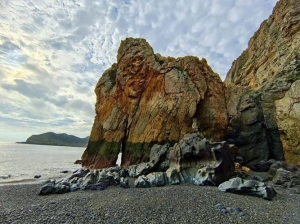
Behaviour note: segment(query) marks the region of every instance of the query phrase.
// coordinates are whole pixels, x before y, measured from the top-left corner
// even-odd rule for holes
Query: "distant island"
[[[89,136],[82,138],[77,137],[77,136],[65,134],[66,133],[57,134],[52,132],[48,132],[42,134],[30,136],[25,142],[18,142],[16,143],[29,144],[48,145],[63,146],[82,147],[86,147],[89,139]]]

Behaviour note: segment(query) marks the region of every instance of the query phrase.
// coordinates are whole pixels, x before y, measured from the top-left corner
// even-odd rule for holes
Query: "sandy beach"
[[[69,193],[43,196],[39,196],[38,193],[40,188],[40,184],[26,184],[22,185],[9,185],[0,187],[0,223],[111,223],[290,223],[299,223],[300,217],[300,194],[290,194],[287,190],[278,191],[278,195],[271,201],[265,200],[260,198],[220,192],[217,187],[201,186],[196,186],[188,184],[176,186],[170,186],[147,188],[132,188],[125,189],[118,186],[111,186],[103,191],[92,191],[88,190]],[[226,209],[218,209],[223,206]]]

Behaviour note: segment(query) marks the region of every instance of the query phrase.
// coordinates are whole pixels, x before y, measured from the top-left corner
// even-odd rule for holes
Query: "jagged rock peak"
[[[137,38],[127,38],[122,41],[118,51],[117,62],[104,72],[97,84],[95,90],[97,100],[95,108],[96,115],[88,146],[82,157],[84,166],[95,168],[114,166],[119,152],[123,152],[122,165],[136,164],[148,160],[151,146],[156,143],[173,143],[180,140],[186,133],[197,132],[212,141],[219,141],[224,139],[227,123],[227,116],[224,95],[224,85],[218,75],[211,69],[206,60],[191,56],[177,58],[165,57],[154,53],[152,48],[145,39]]]
[[[234,61],[230,70],[227,75],[225,82],[227,85],[231,83],[240,86],[249,87],[253,89],[261,87],[267,81],[278,75],[288,75],[292,74],[300,63],[300,0],[280,0],[276,5],[271,16],[261,24],[259,29],[250,40],[247,49]]]

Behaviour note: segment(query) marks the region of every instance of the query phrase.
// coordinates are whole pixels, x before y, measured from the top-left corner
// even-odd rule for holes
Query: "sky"
[[[171,56],[176,57],[188,55],[194,55],[200,58],[206,58],[212,69],[224,79],[233,62],[247,47],[249,39],[259,27],[262,22],[269,17],[277,0],[140,0],[0,0],[0,29],[0,141],[12,142],[26,140],[31,134],[40,134],[48,131],[71,134],[81,137],[89,136],[95,115],[94,108],[95,100],[94,87],[104,71],[116,62],[117,50],[121,41],[127,37],[138,37],[145,38],[153,48],[155,53],[159,53],[164,56]]]

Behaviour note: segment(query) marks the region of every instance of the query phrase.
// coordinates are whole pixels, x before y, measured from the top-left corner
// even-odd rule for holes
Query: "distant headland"
[[[89,136],[88,136],[84,138],[80,138],[76,136],[72,135],[69,135],[65,133],[61,133],[59,134],[51,132],[35,135],[30,136],[25,142],[18,142],[16,143],[28,144],[47,145],[63,146],[82,147],[86,147],[89,139]]]

